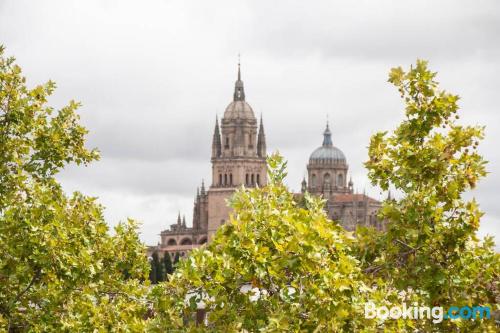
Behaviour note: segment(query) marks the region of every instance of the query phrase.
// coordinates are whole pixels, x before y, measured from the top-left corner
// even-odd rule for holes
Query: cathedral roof
[[[322,146],[313,151],[313,152],[310,156],[309,163],[314,163],[314,164],[318,163],[322,164],[327,163],[346,163],[346,159],[344,153],[338,148],[334,146],[331,139],[331,132],[328,123],[324,132],[324,137]]]

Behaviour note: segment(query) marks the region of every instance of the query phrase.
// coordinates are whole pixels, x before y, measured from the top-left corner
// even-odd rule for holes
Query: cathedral
[[[208,190],[203,182],[198,190],[194,201],[192,227],[187,226],[185,217],[178,215],[176,223],[170,225],[170,229],[161,231],[161,239],[159,245],[149,247],[148,253],[157,252],[162,256],[167,253],[173,257],[177,254],[182,257],[192,249],[209,242],[219,227],[228,220],[231,210],[225,202],[242,184],[246,187],[264,186],[267,182],[266,155],[266,139],[262,117],[258,123],[252,107],[247,103],[239,64],[234,90],[233,99],[226,109],[220,122],[216,119],[212,142],[211,160],[212,170],[212,177]],[[352,180],[348,180],[348,165],[344,153],[332,144],[332,135],[327,122],[321,146],[314,150],[310,156],[307,166],[307,181],[304,177],[301,186],[301,193],[296,194],[297,199],[305,192],[320,196],[327,200],[325,208],[329,217],[338,222],[346,229],[353,230],[358,225],[369,225],[379,228],[383,227],[376,217],[377,212],[381,205],[380,202],[363,194],[354,194]]]

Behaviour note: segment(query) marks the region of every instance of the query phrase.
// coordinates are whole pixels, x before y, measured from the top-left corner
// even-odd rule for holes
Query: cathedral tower
[[[327,123],[326,128],[323,134],[323,141],[322,146],[313,151],[309,158],[309,162],[307,166],[308,174],[308,191],[313,194],[322,195],[326,200],[337,194],[352,193],[352,187],[351,183],[347,184],[347,179],[348,165],[344,153],[339,149],[333,145],[329,124]]]
[[[237,188],[243,185],[249,187],[265,185],[267,181],[266,164],[266,142],[262,117],[259,126],[251,106],[247,103],[241,73],[240,64],[238,64],[238,73],[233,95],[233,101],[227,106],[219,127],[218,118],[216,121],[212,143],[212,182],[208,192],[208,235],[210,239],[219,226],[227,221],[230,213],[226,200],[232,195]]]

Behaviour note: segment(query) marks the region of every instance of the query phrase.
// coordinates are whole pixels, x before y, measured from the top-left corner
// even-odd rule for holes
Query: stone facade
[[[207,191],[203,182],[197,192],[194,202],[192,227],[187,227],[185,219],[179,215],[176,223],[171,225],[170,228],[161,232],[161,242],[156,246],[149,247],[149,254],[157,250],[161,255],[167,253],[174,257],[176,253],[184,257],[189,251],[210,241],[217,229],[228,220],[231,211],[227,204],[227,200],[241,184],[247,187],[263,186],[267,183],[266,160],[266,140],[262,118],[259,124],[250,105],[245,101],[245,93],[239,64],[238,74],[234,89],[233,100],[227,107],[220,122],[216,119],[212,143],[212,178]],[[311,154],[307,167],[308,177],[302,181],[301,190],[324,197],[327,201],[325,208],[330,218],[340,222],[347,230],[352,230],[358,225],[370,225],[382,228],[382,224],[377,221],[376,214],[380,206],[380,202],[365,195],[353,193],[352,179],[347,183],[348,171],[348,164],[342,151],[333,145],[328,123],[323,135],[323,144]],[[297,193],[298,198],[303,194]]]

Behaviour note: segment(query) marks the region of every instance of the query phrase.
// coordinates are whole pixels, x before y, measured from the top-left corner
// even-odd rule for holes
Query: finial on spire
[[[241,81],[241,73],[240,69],[241,61],[241,56],[239,52],[238,54],[238,81]]]

